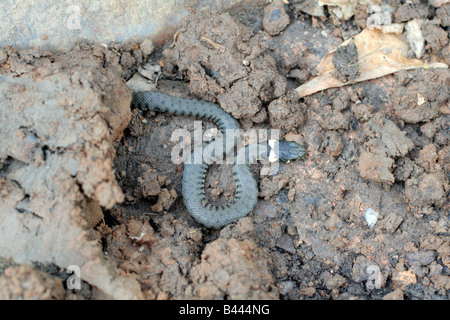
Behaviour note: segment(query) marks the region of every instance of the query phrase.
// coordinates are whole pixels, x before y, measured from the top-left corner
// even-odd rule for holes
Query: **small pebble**
[[[368,209],[367,209],[365,214],[365,218],[367,222],[369,227],[372,228],[375,224],[377,221],[379,213],[370,208]]]
[[[146,39],[141,43],[140,48],[141,49],[144,56],[148,56],[149,55],[153,52],[154,48],[153,42],[149,39]]]
[[[292,281],[283,281],[285,282],[280,282],[278,285],[279,292],[281,295],[285,295],[292,291],[294,289],[295,285],[296,284]]]

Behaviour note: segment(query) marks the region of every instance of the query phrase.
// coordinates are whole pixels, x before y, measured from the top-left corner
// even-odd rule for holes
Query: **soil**
[[[313,17],[277,0],[267,6],[229,14],[193,13],[180,27],[172,41],[154,51],[152,44],[121,43],[109,49],[99,45],[82,43],[67,56],[39,51],[0,50],[1,76],[10,79],[0,85],[2,122],[0,152],[0,203],[9,210],[10,223],[21,230],[8,233],[21,247],[30,248],[30,242],[42,244],[34,259],[1,250],[0,271],[0,298],[91,299],[107,297],[161,299],[450,299],[449,194],[450,147],[448,94],[449,69],[417,69],[321,92],[299,99],[293,89],[310,79],[319,60],[350,35],[362,31],[365,8],[358,7],[354,18],[337,24],[331,16]],[[244,129],[279,128],[282,138],[306,145],[307,158],[281,165],[277,175],[261,176],[261,164],[251,166],[259,185],[260,198],[252,214],[220,230],[210,230],[196,223],[185,209],[181,197],[182,164],[172,164],[171,151],[177,142],[170,139],[173,131],[180,128],[193,132],[195,119],[129,109],[130,91],[123,83],[134,84],[138,77],[142,86],[180,97],[193,97],[215,102],[238,119]],[[448,3],[437,9],[423,2],[399,5],[394,3],[393,21],[402,23],[416,18],[425,19],[426,56],[432,52],[448,60]],[[230,165],[211,165],[206,180],[206,193],[213,203],[222,204],[233,198],[235,188]],[[336,56],[337,77],[345,80],[357,78],[357,51],[350,45]],[[81,291],[67,289],[65,268],[75,258],[86,274],[99,267],[100,280],[85,275]],[[71,243],[73,255],[63,256],[66,246],[49,244],[56,236]],[[368,226],[370,212],[376,212],[374,225]],[[203,129],[215,128],[212,123],[203,121]],[[376,282],[371,270],[378,270]]]
[[[358,51],[356,45],[351,42],[348,45],[339,47],[333,56],[333,63],[335,67],[336,71],[336,78],[343,82],[346,82],[350,80],[353,80],[359,76],[359,70]]]

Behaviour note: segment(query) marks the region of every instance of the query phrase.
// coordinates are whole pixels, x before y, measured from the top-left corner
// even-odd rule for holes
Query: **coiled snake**
[[[196,164],[193,160],[195,153],[195,149],[191,163],[184,165],[182,184],[182,193],[184,204],[193,218],[200,223],[209,228],[221,228],[238,219],[245,216],[253,210],[258,198],[258,189],[257,184],[249,169],[248,164],[235,162],[233,166],[233,171],[236,187],[234,199],[228,205],[220,207],[215,206],[207,201],[205,193],[205,176],[212,159],[203,159],[202,163]],[[192,116],[210,120],[217,125],[223,134],[228,130],[240,130],[239,123],[218,105],[213,103],[199,100],[173,97],[157,92],[134,92],[131,106],[143,110],[150,110],[168,113],[175,115]],[[301,158],[305,155],[305,148],[293,142],[280,141],[278,146],[279,152],[278,159],[284,162]],[[235,150],[235,144],[224,144],[224,155]],[[259,151],[258,157],[271,150]]]

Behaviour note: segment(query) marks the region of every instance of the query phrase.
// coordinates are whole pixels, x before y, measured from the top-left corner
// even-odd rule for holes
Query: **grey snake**
[[[200,164],[195,164],[192,160],[191,164],[185,163],[183,172],[182,185],[182,197],[187,210],[194,219],[208,228],[220,228],[247,215],[253,210],[258,198],[258,186],[247,164],[233,163],[233,171],[236,188],[234,199],[227,205],[218,207],[208,202],[205,193],[205,177],[210,161],[204,161]],[[150,110],[178,115],[207,119],[216,124],[224,135],[228,129],[233,130],[240,129],[238,121],[216,104],[200,100],[180,98],[167,95],[157,92],[134,92],[131,107],[143,110]],[[305,153],[305,148],[293,142],[279,141],[279,156],[280,161],[287,161],[302,158]],[[236,145],[224,144],[224,154],[227,154],[235,149]]]

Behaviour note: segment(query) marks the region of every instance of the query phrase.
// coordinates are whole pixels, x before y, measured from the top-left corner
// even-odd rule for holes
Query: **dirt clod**
[[[65,294],[65,293],[61,279],[55,278],[44,272],[34,270],[28,266],[20,266],[16,267],[11,267],[5,270],[3,275],[0,276],[0,299],[5,300],[46,300],[63,299]]]
[[[412,76],[404,72],[400,72],[396,77],[395,89],[393,95],[394,106],[396,115],[405,122],[410,123],[427,122],[437,117],[441,106],[445,103],[448,98],[448,87],[446,84],[446,78],[448,79],[446,72],[436,71],[432,72],[427,70],[419,70],[411,72]]]
[[[264,8],[264,17],[262,22],[263,24],[264,30],[268,32],[269,34],[273,36],[278,34],[282,31],[288,26],[290,21],[289,17],[284,8],[284,3],[280,0],[275,0]]]
[[[332,60],[336,71],[336,76],[339,80],[343,82],[347,82],[356,79],[359,75],[359,65],[358,50],[356,46],[352,41],[347,45],[338,47],[334,55]]]

